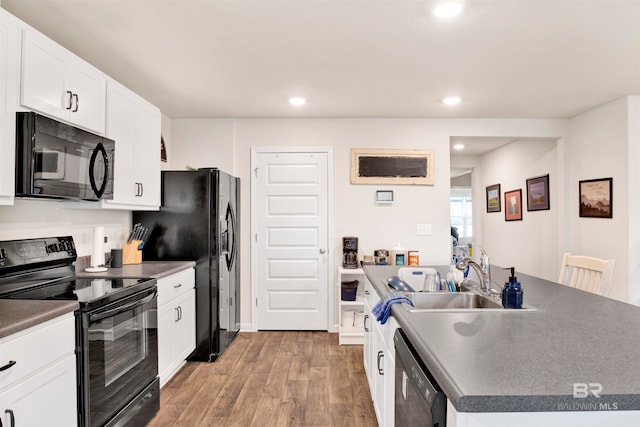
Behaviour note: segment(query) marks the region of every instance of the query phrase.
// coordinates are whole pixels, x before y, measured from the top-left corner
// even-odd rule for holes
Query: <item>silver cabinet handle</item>
[[[319,254],[325,254],[326,252],[327,251],[323,248],[320,248],[319,252],[321,253]]]
[[[384,358],[384,354],[383,351],[378,351],[377,360],[377,367],[379,375],[384,375],[384,372],[382,367],[381,366],[381,359]]]
[[[180,284],[174,285],[173,288],[180,288],[182,286],[181,282]]]
[[[68,105],[64,108],[67,110],[71,110],[73,105],[73,93],[70,91],[66,91],[66,93],[68,96]]]
[[[75,108],[71,111],[73,112],[77,112],[79,107],[79,99],[78,94],[75,94],[75,93],[71,96],[75,97]]]
[[[363,324],[365,332],[369,332],[369,329],[367,325],[367,320],[369,319],[369,315],[368,314],[364,316]]]

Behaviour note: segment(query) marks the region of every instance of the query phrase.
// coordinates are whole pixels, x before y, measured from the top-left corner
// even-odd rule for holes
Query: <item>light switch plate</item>
[[[430,224],[418,224],[417,227],[417,235],[432,235],[432,225]]]

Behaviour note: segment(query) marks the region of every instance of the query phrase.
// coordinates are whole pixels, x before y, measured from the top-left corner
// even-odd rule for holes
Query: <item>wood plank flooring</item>
[[[147,427],[182,426],[351,426],[373,427],[377,424],[362,361],[363,346],[338,346],[338,335],[324,332],[263,331],[255,333],[240,333],[224,354],[214,363],[190,362],[168,382],[161,391],[161,409]]]

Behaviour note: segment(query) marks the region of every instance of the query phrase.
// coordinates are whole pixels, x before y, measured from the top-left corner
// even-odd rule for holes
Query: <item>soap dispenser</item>
[[[517,280],[515,276],[515,268],[510,266],[511,273],[509,281],[505,283],[502,293],[502,304],[504,308],[517,309],[522,308],[523,298],[523,291],[521,285]]]

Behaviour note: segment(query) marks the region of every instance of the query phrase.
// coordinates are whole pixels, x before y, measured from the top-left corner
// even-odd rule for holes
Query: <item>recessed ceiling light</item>
[[[443,101],[446,105],[451,105],[451,106],[459,104],[461,102],[461,98],[457,96],[451,96],[444,98]]]
[[[306,104],[306,99],[302,97],[292,97],[289,99],[289,103],[294,106],[301,106]]]
[[[458,144],[453,145],[453,149],[458,150],[462,150],[464,148],[464,144],[460,143],[456,143]]]
[[[448,0],[439,2],[434,6],[433,11],[434,15],[439,18],[450,18],[454,17],[458,15],[463,11],[464,7],[464,2],[459,0],[459,1]]]

